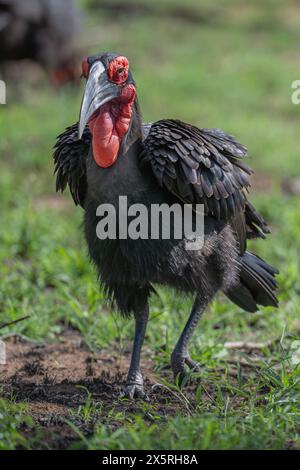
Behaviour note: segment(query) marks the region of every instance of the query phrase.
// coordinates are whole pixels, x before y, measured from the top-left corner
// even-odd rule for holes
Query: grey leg
[[[181,383],[186,375],[185,363],[189,367],[194,370],[199,370],[199,366],[191,359],[188,353],[188,344],[204,311],[208,304],[210,300],[209,298],[204,298],[197,295],[193,308],[188,321],[175,347],[171,357],[171,364],[174,375],[175,378],[179,376],[179,383]]]
[[[147,325],[149,314],[149,308],[148,302],[144,309],[140,310],[135,313],[135,335],[130,367],[127,378],[127,382],[125,392],[121,395],[128,397],[132,399],[136,397],[146,399],[147,397],[144,391],[143,380],[142,375],[140,371],[140,359],[141,351],[144,340]]]

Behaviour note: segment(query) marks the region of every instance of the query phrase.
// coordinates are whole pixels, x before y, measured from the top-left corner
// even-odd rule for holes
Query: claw
[[[187,371],[185,365],[187,365],[191,370],[191,372],[200,372],[200,366],[188,356],[179,355],[175,353],[176,354],[172,354],[171,361],[171,365],[175,379],[177,380],[180,387],[181,387],[189,383],[191,378],[191,373]]]
[[[144,389],[143,385],[136,383],[126,384],[125,390],[121,392],[120,397],[121,398],[128,398],[132,400],[136,399],[137,398],[142,399],[149,402],[149,398],[145,392]]]

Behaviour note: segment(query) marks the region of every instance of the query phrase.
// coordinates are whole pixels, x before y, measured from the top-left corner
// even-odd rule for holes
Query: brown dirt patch
[[[7,364],[0,367],[0,386],[5,397],[15,401],[27,403],[27,412],[38,426],[38,433],[42,432],[42,439],[36,436],[37,448],[66,448],[79,437],[65,420],[71,421],[87,436],[91,434],[96,423],[107,424],[113,431],[124,424],[126,418],[133,414],[139,414],[146,420],[153,421],[153,415],[158,416],[163,420],[171,416],[190,413],[189,405],[177,394],[166,388],[158,386],[152,391],[152,386],[164,377],[172,380],[171,370],[162,371],[157,378],[153,373],[153,363],[147,350],[144,351],[142,365],[149,402],[134,401],[118,398],[125,381],[130,356],[129,350],[122,354],[106,351],[91,352],[85,345],[79,333],[69,330],[62,335],[59,342],[48,344],[35,344],[16,336],[10,337],[5,340],[7,352]],[[185,396],[191,400],[191,408],[195,398],[195,385],[190,385],[185,392]],[[83,411],[88,399],[91,403],[91,410],[86,417]],[[32,431],[25,428],[24,432],[32,437]],[[119,420],[120,412],[124,418]]]

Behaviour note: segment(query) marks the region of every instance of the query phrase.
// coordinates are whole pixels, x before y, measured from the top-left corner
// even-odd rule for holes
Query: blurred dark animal
[[[76,40],[80,27],[80,15],[74,5],[72,0],[0,0],[0,64],[3,68],[7,63],[25,59],[29,59],[42,65],[50,74],[52,82],[59,85],[72,80],[78,77],[78,72],[76,47]]]
[[[136,94],[135,84],[125,57],[110,52],[85,59],[82,66],[87,82],[81,109],[80,122],[67,129],[58,139],[54,157],[57,176],[57,190],[63,191],[68,183],[74,202],[84,208],[85,234],[91,258],[97,268],[100,281],[121,312],[126,315],[133,313],[137,322],[131,363],[125,392],[129,397],[144,396],[143,379],[140,370],[140,355],[149,314],[148,299],[155,283],[171,286],[195,295],[195,302],[189,319],[172,354],[171,363],[174,374],[182,382],[186,375],[185,366],[197,371],[197,366],[188,353],[188,344],[202,314],[217,292],[221,290],[236,304],[248,312],[255,312],[259,305],[276,307],[278,303],[275,295],[276,283],[275,278],[276,270],[259,257],[247,250],[247,239],[264,238],[269,231],[266,223],[247,199],[247,191],[250,185],[249,176],[252,172],[243,160],[247,150],[231,136],[218,129],[201,129],[177,120],[167,119],[143,125]],[[97,209],[100,204],[111,204],[119,216],[119,195],[128,197],[128,205],[143,204],[150,215],[153,205],[191,204],[196,209],[195,203],[204,205],[204,246],[192,251],[187,249],[188,239],[184,236],[179,239],[152,238],[124,239],[118,235],[124,228],[117,218],[116,238],[99,239],[96,234],[98,221]]]

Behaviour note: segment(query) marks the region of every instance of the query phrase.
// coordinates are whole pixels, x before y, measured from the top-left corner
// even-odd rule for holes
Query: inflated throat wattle
[[[133,101],[135,100],[131,99],[125,103],[120,100],[113,102],[105,103],[100,109],[91,119],[89,123],[89,127],[93,138],[93,155],[96,162],[101,168],[108,168],[116,162],[120,146],[123,138],[129,129],[132,116]]]

